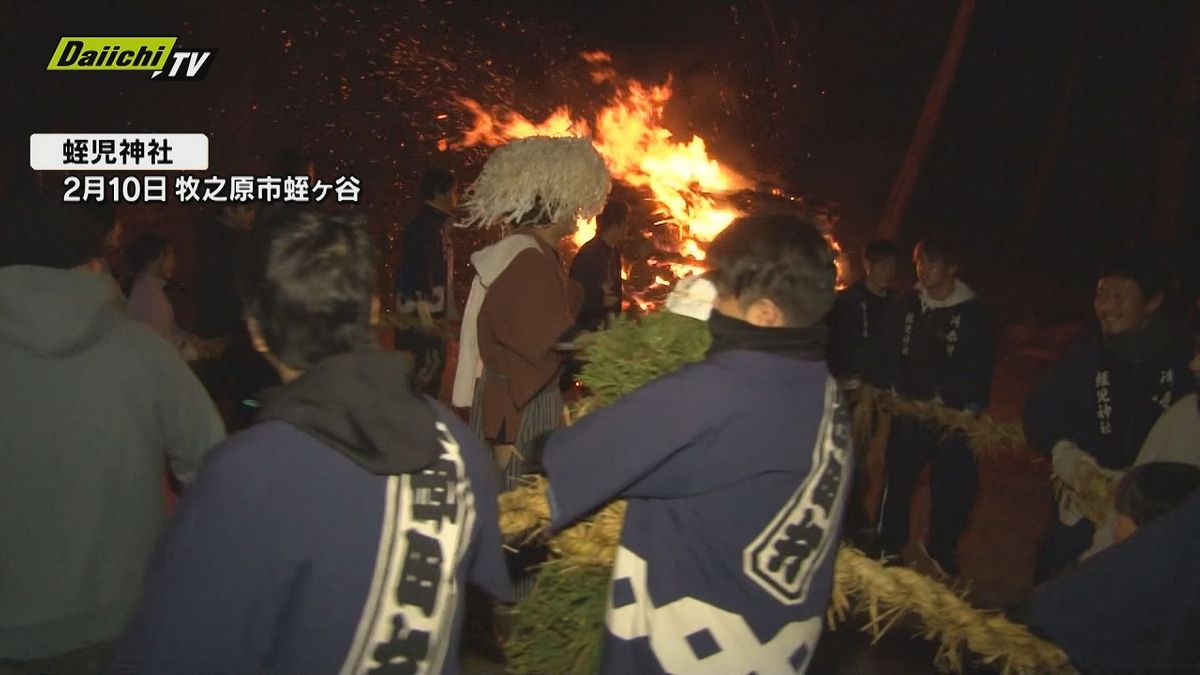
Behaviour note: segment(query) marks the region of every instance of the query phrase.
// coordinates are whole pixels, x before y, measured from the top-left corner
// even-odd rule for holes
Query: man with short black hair
[[[1173,403],[1196,390],[1196,382],[1187,365],[1193,356],[1192,343],[1164,312],[1166,286],[1164,270],[1154,256],[1134,252],[1107,263],[1099,273],[1094,305],[1099,331],[1086,335],[1067,352],[1026,401],[1024,412],[1025,435],[1031,447],[1052,458],[1057,476],[1074,485],[1083,462],[1107,471],[1121,471],[1133,465],[1152,426]],[[1038,557],[1035,581],[1045,581],[1068,569],[1092,545],[1094,526],[1082,518],[1067,494],[1063,497]]]
[[[973,291],[958,278],[962,258],[955,242],[946,236],[933,235],[925,237],[915,246],[913,258],[918,278],[917,286],[896,299],[884,317],[873,357],[867,364],[867,379],[873,386],[891,390],[912,401],[929,402],[972,413],[980,413],[989,402],[994,359],[994,343],[989,315]],[[917,542],[918,549],[932,561],[941,575],[957,575],[956,546],[968,523],[978,484],[976,460],[962,432],[946,433],[941,427],[911,418],[899,417],[893,420],[886,450],[886,479],[877,526],[884,553],[900,556],[908,541],[911,500],[919,475],[927,464],[931,464],[931,496],[928,544]]]
[[[898,246],[892,240],[874,240],[867,245],[863,254],[864,274],[859,281],[838,293],[838,298],[828,318],[832,329],[828,359],[831,372],[847,392],[855,392],[859,388],[865,359],[869,353],[873,333],[879,329],[879,325],[894,294],[892,285],[896,276],[900,253]]]
[[[415,320],[413,327],[397,330],[395,347],[411,353],[414,359],[417,384],[421,390],[435,398],[439,395],[447,348],[443,339],[432,331],[434,319],[458,320],[458,311],[454,291],[453,252],[449,238],[450,219],[458,199],[458,184],[453,172],[433,167],[422,174],[419,189],[422,203],[418,211],[405,228],[401,245],[401,255],[396,273],[396,306],[399,312]]]
[[[457,317],[457,309],[454,305],[452,289],[453,280],[452,259],[448,236],[449,219],[457,203],[458,185],[455,175],[446,169],[427,169],[421,178],[419,191],[422,202],[417,213],[406,226],[401,245],[401,256],[398,267],[396,291],[398,308],[404,313],[416,313],[422,318]]]
[[[1144,524],[1125,541],[1082,563],[1079,567],[1035,589],[1024,618],[1031,628],[1067,653],[1072,665],[1086,673],[1152,673],[1191,674],[1200,671],[1200,575],[1195,574],[1200,562],[1200,492],[1193,491],[1182,503]]]
[[[809,223],[789,215],[738,218],[711,243],[707,259],[718,296],[707,323],[714,339],[706,359],[655,381],[549,437],[545,451],[553,529],[561,529],[612,499],[627,499],[627,508],[613,572],[600,671],[606,673],[707,672],[804,672],[819,638],[830,593],[846,484],[851,474],[846,414],[824,363],[828,328],[822,319],[834,302],[835,257],[826,240]]]
[[[214,450],[161,545],[141,609],[123,648],[117,671],[134,673],[457,672],[458,640],[468,579],[503,597],[510,592],[500,545],[495,487],[489,461],[471,433],[450,411],[412,389],[409,359],[376,347],[370,325],[377,308],[370,236],[364,221],[349,215],[302,213],[268,223],[251,255],[243,283],[247,326],[255,349],[276,369],[284,385],[267,397],[257,423]]]
[[[602,327],[610,315],[621,312],[622,286],[622,257],[618,245],[626,236],[629,211],[628,205],[619,200],[611,199],[597,218],[596,235],[579,249],[570,267],[570,278],[580,283],[583,290],[583,299],[576,325],[582,330],[593,331]]]
[[[261,214],[256,203],[229,202],[215,205],[203,218],[197,231],[195,276],[196,320],[194,333],[201,338],[228,345],[220,358],[202,362],[197,371],[222,412],[231,432],[249,426],[255,413],[256,397],[261,390],[278,383],[276,375],[254,352],[245,331],[241,299],[237,290],[237,278],[249,249],[252,231]],[[288,211],[277,204],[270,214]]]
[[[120,636],[138,601],[153,545],[164,523],[163,465],[166,460],[177,479],[187,484],[198,469],[203,452],[225,436],[221,420],[207,394],[172,345],[148,327],[126,315],[124,298],[103,264],[105,238],[113,222],[98,222],[79,208],[59,202],[8,203],[0,220],[0,369],[5,383],[0,388],[0,603],[0,672],[79,675],[98,672],[110,644]]]

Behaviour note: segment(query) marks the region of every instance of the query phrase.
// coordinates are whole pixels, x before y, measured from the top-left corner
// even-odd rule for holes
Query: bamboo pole
[[[960,60],[975,6],[975,0],[961,0],[957,12],[946,48],[923,107],[913,138],[903,160],[877,228],[877,235],[881,238],[895,238],[908,203],[918,178],[921,167],[932,141]]]

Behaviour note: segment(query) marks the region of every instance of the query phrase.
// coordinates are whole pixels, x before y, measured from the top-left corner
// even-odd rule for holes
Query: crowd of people
[[[1092,321],[1024,402],[1023,423],[1028,445],[1048,459],[1063,488],[1048,517],[1050,524],[1036,557],[1033,601],[1013,609],[1017,616],[1064,648],[1076,666],[1087,672],[1193,672],[1200,664],[1200,587],[1195,578],[1196,519],[1200,514],[1200,415],[1196,392],[1200,374],[1200,319],[1193,298],[1182,297],[1163,258],[1150,252],[1127,252],[1099,267]],[[864,382],[908,398],[978,415],[987,405],[994,365],[993,329],[982,304],[958,277],[961,256],[950,241],[936,235],[922,239],[912,252],[917,281],[915,289],[893,296],[889,284],[900,253],[892,241],[874,241],[865,248],[865,278],[841,293],[829,320],[834,330],[828,365],[852,400]],[[863,537],[852,528],[865,518],[863,510],[849,510],[852,538],[898,560],[910,538],[909,517],[914,486],[923,467],[930,466],[929,532],[915,547],[940,578],[959,574],[957,547],[971,512],[978,483],[976,460],[964,432],[901,416],[893,420],[886,447],[884,490],[874,531]],[[1077,501],[1089,474],[1114,481],[1113,503],[1105,522],[1095,523],[1083,516]],[[1161,519],[1174,525],[1154,525],[1161,534],[1133,537],[1144,526]],[[1128,595],[1114,598],[1118,586]]]
[[[954,239],[930,233],[913,250],[916,286],[896,289],[906,261],[899,244],[878,240],[865,247],[863,279],[838,293],[835,253],[814,218],[774,212],[738,218],[709,245],[704,278],[714,300],[689,316],[706,322],[713,340],[707,356],[565,427],[562,378],[580,345],[622,307],[621,254],[630,208],[612,198],[605,164],[587,140],[533,137],[498,148],[465,191],[449,171],[432,169],[420,180],[420,205],[402,238],[394,310],[409,318],[391,350],[379,346],[378,255],[362,216],[225,205],[201,225],[196,324],[181,328],[166,289],[176,274],[178,252],[163,237],[145,233],[131,242],[120,284],[107,264],[116,221],[59,202],[31,199],[5,207],[0,236],[0,555],[0,673],[357,673],[458,672],[469,585],[491,596],[501,611],[529,591],[546,551],[533,543],[506,550],[500,537],[497,495],[536,471],[546,477],[552,531],[569,526],[616,498],[628,504],[608,595],[602,673],[805,672],[821,637],[842,529],[890,563],[903,564],[910,544],[947,580],[960,574],[957,551],[980,485],[976,458],[964,434],[905,417],[893,421],[885,451],[884,488],[876,508],[866,508],[849,422],[865,386],[974,415],[987,409],[996,359],[995,330],[984,303],[960,277],[967,259]],[[1098,273],[1094,321],[1029,397],[1023,419],[1028,440],[1068,487],[1090,469],[1115,480],[1114,506],[1106,524],[1086,520],[1065,489],[1038,557],[1034,597],[1011,613],[1063,648],[1083,671],[1192,672],[1200,661],[1200,537],[1200,330],[1186,326],[1166,270],[1151,256],[1127,255]],[[473,253],[471,293],[459,303],[448,227],[456,221],[504,230],[497,242]],[[918,476],[929,466],[931,497],[928,537],[911,543],[909,515]],[[566,265],[559,246],[581,219],[596,216],[598,234]],[[448,350],[434,324],[458,328],[456,368],[449,401],[438,401]],[[164,474],[184,495],[169,519]]]

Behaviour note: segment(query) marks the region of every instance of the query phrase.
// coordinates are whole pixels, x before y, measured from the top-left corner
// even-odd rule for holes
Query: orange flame
[[[578,219],[576,231],[573,236],[573,240],[576,246],[580,246],[595,237],[597,229],[597,221],[595,217],[588,219]]]
[[[703,258],[701,243],[710,241],[739,214],[733,209],[718,207],[711,194],[740,188],[748,184],[738,174],[709,156],[703,139],[695,135],[687,142],[676,141],[671,132],[662,125],[664,108],[672,93],[670,80],[662,85],[647,86],[635,80],[628,80],[596,115],[593,128],[585,119],[574,118],[568,106],[559,106],[541,122],[534,122],[513,111],[489,111],[472,98],[456,97],[459,103],[474,116],[474,125],[455,147],[496,146],[513,139],[534,135],[591,137],[595,146],[606,162],[614,178],[635,187],[648,188],[657,206],[656,214],[679,226],[685,248],[683,252],[699,260]],[[610,56],[602,52],[586,52],[581,56],[593,66],[593,80],[598,83],[617,81]],[[574,236],[577,244],[584,243],[584,227]]]
[[[848,287],[849,283],[849,266],[841,246],[831,233],[826,233],[824,236],[835,253],[836,278],[835,283],[835,288],[840,291]]]
[[[619,81],[610,56],[599,51],[580,54],[591,65],[594,84],[611,83],[617,91],[596,114],[592,123],[574,116],[567,105],[558,106],[541,122],[532,121],[512,110],[488,109],[471,98],[456,96],[458,103],[473,115],[473,125],[453,147],[498,146],[508,141],[533,135],[590,137],[614,178],[631,186],[648,190],[656,206],[654,214],[678,230],[677,250],[685,259],[681,262],[646,261],[654,270],[677,277],[704,273],[705,246],[741,214],[735,209],[720,205],[713,195],[747,187],[750,182],[709,155],[704,139],[694,135],[687,142],[678,141],[663,125],[664,108],[672,96],[671,79],[660,85],[647,85],[632,79]],[[578,247],[596,235],[595,219],[580,222],[573,239]],[[630,305],[646,311],[657,304],[634,296]],[[651,288],[672,284],[656,273]],[[839,288],[845,286],[841,281],[842,262],[839,255]],[[621,278],[629,279],[631,270],[625,267]],[[841,251],[835,239],[828,237],[835,250]]]
[[[568,106],[559,106],[541,123],[534,123],[518,113],[511,111],[504,111],[493,114],[473,99],[456,95],[456,101],[475,116],[474,127],[466,132],[462,141],[454,147],[472,147],[478,145],[499,146],[510,140],[532,136],[546,136],[561,137],[570,136],[583,137],[589,135],[589,128],[585,120],[572,120]]]

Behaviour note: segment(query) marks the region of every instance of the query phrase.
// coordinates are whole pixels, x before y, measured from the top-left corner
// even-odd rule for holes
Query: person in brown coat
[[[569,340],[582,296],[577,284],[567,285],[556,243],[573,233],[576,225],[572,221],[520,226],[498,245],[479,251],[472,259],[483,278],[512,250],[518,252],[488,286],[487,294],[480,311],[477,330],[480,357],[484,365],[483,375],[478,381],[473,420],[479,434],[493,443],[495,457],[510,489],[528,468],[529,446],[539,436],[560,426],[562,402],[558,381],[567,356],[555,346]]]
[[[510,142],[492,155],[465,196],[466,225],[501,226],[509,230],[507,236],[470,256],[476,274],[463,316],[458,364],[452,401],[456,407],[471,407],[472,428],[491,445],[504,490],[516,488],[522,475],[535,469],[534,442],[563,424],[563,403],[558,380],[568,354],[557,347],[571,339],[583,292],[577,283],[570,289],[556,245],[575,231],[577,220],[594,216],[603,208],[611,186],[609,173],[601,157],[586,139],[533,137]],[[543,549],[534,546],[510,556],[509,565],[520,598],[533,586],[529,570],[543,559]]]
[[[494,153],[466,195],[467,224],[500,225],[511,229],[502,240],[473,254],[471,260],[477,272],[464,314],[453,402],[458,407],[472,407],[471,424],[483,439],[492,443],[498,467],[505,473],[505,486],[511,489],[526,470],[533,440],[562,425],[562,401],[557,379],[567,355],[555,347],[569,338],[583,294],[576,284],[570,291],[556,245],[575,231],[577,219],[593,215],[603,208],[611,185],[608,171],[597,152],[586,139],[533,137],[511,142]]]

